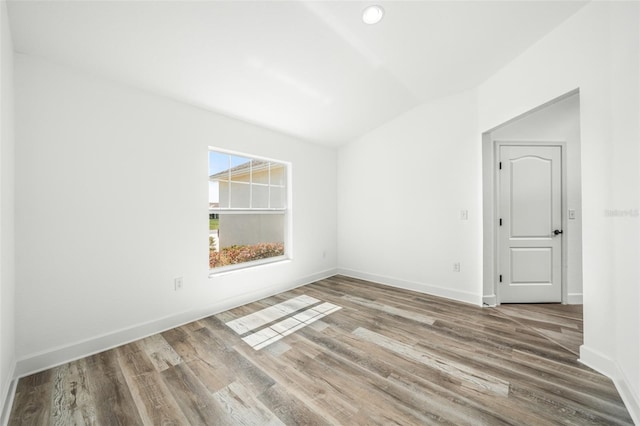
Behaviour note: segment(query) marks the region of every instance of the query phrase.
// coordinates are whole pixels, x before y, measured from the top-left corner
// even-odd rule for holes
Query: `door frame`
[[[499,189],[500,178],[498,165],[500,160],[500,147],[505,146],[560,147],[561,155],[561,220],[563,235],[561,242],[561,304],[568,304],[567,266],[568,268],[568,239],[567,235],[568,227],[568,220],[566,212],[567,200],[567,191],[566,142],[562,141],[518,140],[493,140],[493,197],[493,272],[493,287],[496,307],[501,304],[499,278],[500,273],[499,240],[499,227],[495,225],[498,223],[499,217],[500,196]]]

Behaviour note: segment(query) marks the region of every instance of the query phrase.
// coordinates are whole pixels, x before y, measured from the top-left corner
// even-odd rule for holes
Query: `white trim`
[[[583,344],[580,347],[580,358],[577,360],[604,375],[611,377],[611,372],[615,369],[613,361],[609,358],[599,352],[592,349]]]
[[[478,294],[467,292],[421,283],[394,278],[350,269],[338,268],[338,274],[353,278],[361,279],[398,288],[409,290],[471,304],[478,306],[482,306],[482,296]]]
[[[2,391],[2,410],[0,413],[0,423],[4,426],[8,425],[9,418],[15,395],[18,380],[14,379],[16,372],[16,362],[11,363],[11,369],[8,375],[9,380],[7,384],[3,384]]]
[[[568,293],[566,303],[571,305],[576,304],[583,304],[583,293]]]
[[[632,419],[636,425],[640,425],[640,398],[633,390],[629,383],[630,382],[616,362],[617,374],[616,378],[612,379]]]
[[[484,295],[483,298],[483,306],[487,305],[485,306],[493,307],[497,306],[497,296],[494,294],[490,294],[492,295]]]
[[[624,373],[617,362],[598,352],[584,345],[580,346],[580,356],[579,361],[585,365],[610,378],[613,382],[635,424],[640,425],[640,397],[634,391],[629,380]]]
[[[276,285],[222,300],[212,305],[209,305],[124,328],[103,335],[80,341],[23,357],[17,362],[15,375],[22,377],[44,370],[129,343],[218,313],[320,280],[333,276],[337,273],[335,269],[329,269],[279,285]]]
[[[284,215],[288,209],[284,208],[255,208],[251,209],[247,208],[210,208],[208,213],[227,214],[244,214],[248,215],[253,214],[280,214]]]
[[[213,268],[209,269],[209,274],[208,276],[210,279],[217,276],[231,272],[241,270],[248,268],[257,267],[276,263],[289,262],[292,260],[286,255],[286,250],[284,255],[277,256],[245,262],[223,266]]]

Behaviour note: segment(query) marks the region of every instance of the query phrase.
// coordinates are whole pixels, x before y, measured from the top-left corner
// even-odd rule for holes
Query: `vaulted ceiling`
[[[97,73],[165,96],[319,143],[337,145],[354,139],[423,102],[475,87],[581,8],[584,1],[391,1],[379,2],[386,11],[383,21],[375,25],[364,24],[361,19],[362,10],[372,2],[338,1],[9,1],[9,15],[15,50]]]

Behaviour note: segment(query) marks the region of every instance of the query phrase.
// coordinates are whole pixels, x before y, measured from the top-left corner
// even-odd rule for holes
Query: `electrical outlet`
[[[455,262],[457,263],[454,263],[453,267],[453,271],[456,272],[460,272],[461,270],[461,264],[459,262]]]
[[[183,287],[184,282],[183,281],[183,277],[179,277],[174,279],[174,290],[177,291],[181,290]]]

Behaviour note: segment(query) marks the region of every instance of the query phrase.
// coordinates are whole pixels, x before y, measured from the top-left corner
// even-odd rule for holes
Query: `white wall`
[[[340,149],[338,164],[338,238],[340,271],[345,274],[478,304],[481,300],[481,178],[481,144],[477,142],[476,99],[474,92],[467,92],[417,107]],[[460,220],[460,210],[468,210],[468,220]],[[461,263],[461,272],[454,272],[453,264]]]
[[[138,337],[333,274],[336,266],[336,150],[314,145],[202,110],[119,85],[31,57],[16,54],[16,179],[17,333],[18,374],[32,371]],[[224,274],[208,278],[208,145],[293,163],[293,260]],[[175,293],[173,278],[184,276],[184,289]]]
[[[571,90],[580,88],[582,171],[584,334],[585,340],[580,352],[582,361],[614,378],[624,399],[636,422],[640,422],[640,323],[638,315],[639,295],[638,247],[640,218],[636,215],[624,217],[607,215],[607,210],[632,211],[639,208],[638,199],[640,184],[638,173],[638,104],[639,4],[635,2],[592,2],[479,87],[479,129],[486,131]]]
[[[611,98],[610,102],[612,154],[613,165],[611,182],[612,192],[611,208],[625,215],[628,210],[633,210],[632,216],[612,216],[607,219],[614,232],[612,245],[615,251],[613,270],[615,282],[615,319],[615,351],[614,362],[618,364],[622,376],[630,385],[635,398],[635,422],[640,425],[640,272],[637,267],[640,257],[640,164],[638,160],[640,152],[640,3],[634,2],[635,7],[617,8],[612,11],[612,18],[616,23],[611,29]]]
[[[15,296],[14,239],[14,125],[13,50],[7,15],[6,4],[3,0],[0,4],[0,260],[0,401],[0,410],[7,397],[15,366],[15,320],[14,308]]]
[[[496,167],[494,159],[494,141],[507,142],[564,142],[566,153],[564,178],[566,178],[566,205],[563,213],[566,218],[568,208],[576,211],[575,219],[566,221],[563,237],[566,246],[566,258],[563,262],[566,270],[566,280],[563,284],[563,300],[569,303],[582,303],[582,236],[580,127],[580,99],[578,94],[573,94],[506,124],[489,133],[489,138],[483,142],[483,164],[484,200],[483,206],[486,226],[484,237],[484,300],[495,300],[494,289],[495,281],[493,269],[493,234],[495,230],[493,187]]]

